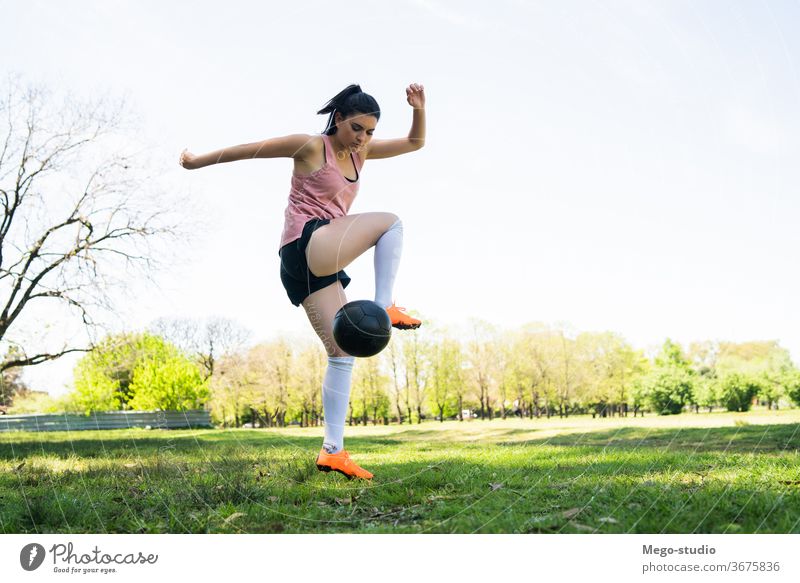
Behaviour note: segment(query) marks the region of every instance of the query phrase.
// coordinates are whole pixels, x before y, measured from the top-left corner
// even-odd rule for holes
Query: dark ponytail
[[[327,135],[334,135],[337,130],[335,123],[335,113],[339,112],[343,118],[347,118],[353,114],[358,113],[375,116],[379,121],[380,117],[380,109],[376,100],[371,96],[363,92],[358,84],[351,84],[330,100],[323,109],[319,110],[316,114],[321,114],[330,113],[326,127],[323,133]]]

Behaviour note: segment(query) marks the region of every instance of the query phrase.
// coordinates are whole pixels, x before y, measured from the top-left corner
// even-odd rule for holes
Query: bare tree
[[[220,357],[233,354],[243,349],[251,335],[250,331],[233,320],[220,317],[208,318],[204,323],[197,319],[174,318],[161,318],[153,322],[149,327],[151,331],[162,336],[180,348],[186,353],[195,357],[206,371],[205,377],[209,378],[215,373],[215,364]]]
[[[0,370],[34,365],[59,358],[67,353],[88,351],[103,325],[102,315],[113,316],[115,309],[110,290],[125,292],[138,274],[149,281],[168,249],[174,251],[185,236],[170,220],[177,206],[164,201],[183,202],[156,192],[158,179],[147,175],[147,148],[128,152],[136,134],[129,128],[124,99],[111,104],[105,97],[91,103],[81,102],[67,96],[58,106],[47,90],[37,86],[22,87],[18,76],[11,74],[6,87],[0,87],[0,140],[0,202],[4,212],[0,226],[0,341],[20,348],[21,355],[0,364]],[[77,322],[90,340],[89,345],[72,338],[58,340],[59,349],[32,347],[24,338],[26,325],[41,331],[45,327],[42,321],[25,322],[50,306],[69,314],[59,327],[61,332],[67,322]],[[168,243],[158,250],[157,243]]]

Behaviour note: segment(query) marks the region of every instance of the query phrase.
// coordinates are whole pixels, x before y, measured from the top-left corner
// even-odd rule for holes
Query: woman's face
[[[336,136],[343,147],[355,152],[365,147],[370,140],[377,124],[377,118],[373,115],[355,113],[344,120],[338,111],[335,115],[335,121],[337,128]]]

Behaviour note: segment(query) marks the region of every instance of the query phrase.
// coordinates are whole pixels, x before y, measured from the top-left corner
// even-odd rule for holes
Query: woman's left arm
[[[387,158],[415,151],[423,147],[425,142],[425,100],[424,87],[419,84],[411,84],[406,90],[408,104],[413,107],[413,117],[411,129],[407,138],[384,140],[372,140],[368,145],[366,159]]]
[[[412,126],[409,135],[409,139],[420,148],[424,146],[425,138],[425,97],[423,85],[413,84],[406,89],[408,103],[414,108]]]

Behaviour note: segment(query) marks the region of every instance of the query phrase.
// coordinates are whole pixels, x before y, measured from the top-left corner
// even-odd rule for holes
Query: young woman
[[[423,146],[425,137],[424,86],[412,83],[406,90],[407,103],[413,108],[413,121],[408,137],[386,140],[371,139],[381,114],[377,102],[357,85],[350,85],[330,100],[317,114],[330,113],[326,128],[321,135],[296,134],[228,148],[196,156],[184,149],[179,162],[184,168],[194,169],[217,163],[253,158],[290,157],[295,161],[279,254],[281,259],[280,278],[290,300],[296,307],[302,304],[312,326],[322,341],[329,358],[322,389],[325,435],[316,463],[321,471],[337,471],[349,477],[371,479],[374,475],[355,464],[344,447],[343,438],[354,359],[338,347],[332,333],[333,316],[347,301],[344,289],[351,281],[344,268],[374,245],[375,301],[386,308],[393,326],[400,329],[415,329],[422,324],[392,302],[392,291],[401,255],[403,234],[402,222],[397,215],[385,211],[347,215],[359,186],[364,160],[391,157],[415,151]]]

